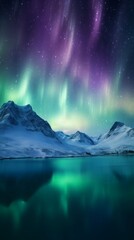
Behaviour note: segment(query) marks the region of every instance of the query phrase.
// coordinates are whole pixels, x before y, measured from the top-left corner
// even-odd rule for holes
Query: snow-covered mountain
[[[123,132],[123,134],[128,131],[131,130],[133,130],[129,127],[125,126],[125,124],[121,122],[115,122],[109,131],[100,137],[99,141],[101,141],[105,139],[110,139],[108,138],[112,139],[113,137],[121,135]]]
[[[134,129],[127,126],[123,123],[119,122],[115,122],[109,131],[105,134],[98,138],[98,144],[91,149],[90,148],[90,153],[93,154],[107,154],[126,153],[134,153]]]
[[[52,129],[47,121],[45,121],[41,118],[33,111],[31,105],[21,106],[16,105],[14,102],[10,101],[2,105],[0,109],[0,158],[29,157],[35,157],[58,156],[72,156],[81,154],[83,150],[76,147],[71,147],[64,144],[60,141],[56,133]]]
[[[93,139],[84,133],[83,133],[79,131],[76,132],[76,133],[69,135],[65,134],[62,132],[57,132],[57,135],[60,141],[65,142],[71,145],[85,146],[94,145],[94,143]]]
[[[24,127],[26,130],[36,132],[36,131],[39,132],[43,133],[45,136],[52,137],[56,137],[55,133],[51,128],[47,121],[45,121],[41,118],[33,111],[31,106],[29,105],[27,105],[23,107],[17,105],[12,101],[6,102],[8,103],[3,104],[0,110],[0,129],[4,129],[11,128],[14,126],[20,127]]]
[[[84,133],[77,131],[77,132],[71,135],[69,139],[75,142],[81,143],[82,145],[82,143],[90,145],[94,145],[94,143],[92,139],[87,135]]]
[[[33,110],[30,105],[22,106],[17,106],[14,102],[10,101],[2,105],[0,109],[0,159],[4,158],[37,157],[50,157],[73,156],[79,156],[107,154],[128,153],[134,153],[134,129],[127,126],[120,122],[115,122],[111,128],[106,134],[102,135],[98,139],[96,138],[90,137],[84,133],[77,131],[76,133],[69,135],[65,134],[62,132],[54,132],[48,122],[39,117]]]

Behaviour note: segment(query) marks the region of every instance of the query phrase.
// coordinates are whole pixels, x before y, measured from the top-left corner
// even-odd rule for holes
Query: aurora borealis
[[[54,130],[62,130],[68,132],[78,130],[84,131],[93,134],[97,134],[109,128],[114,121],[122,121],[133,127],[134,111],[134,69],[133,65],[134,59],[134,0],[39,0],[12,0],[8,1],[0,0],[0,105],[11,99],[21,105],[30,103],[35,111],[49,122]]]

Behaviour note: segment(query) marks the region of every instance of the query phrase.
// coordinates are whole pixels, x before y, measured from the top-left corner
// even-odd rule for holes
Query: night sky
[[[134,31],[134,0],[38,0],[12,1],[0,0],[0,105],[9,100],[15,101],[18,105],[24,105],[30,103],[35,111],[49,122],[54,130],[62,130],[66,132],[74,132],[78,130],[86,132],[89,134],[98,134],[107,130],[116,120],[121,121],[134,128]]]

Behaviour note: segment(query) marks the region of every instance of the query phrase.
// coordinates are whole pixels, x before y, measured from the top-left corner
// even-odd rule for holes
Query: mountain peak
[[[119,128],[125,125],[124,124],[124,123],[116,121],[113,125],[110,130],[110,132],[116,130],[114,129]]]
[[[13,101],[9,101],[5,103],[2,105],[2,108],[9,108],[7,107],[11,108],[9,107],[15,107],[15,103]]]
[[[70,138],[72,140],[82,143],[86,143],[92,145],[94,145],[94,140],[93,142],[92,138],[89,137],[89,136],[82,132],[78,131],[77,132],[71,135]]]
[[[8,101],[8,102],[3,104],[1,108],[2,109],[7,109],[11,110],[9,109],[14,110],[12,109],[16,110],[19,109],[17,110],[27,112],[32,111],[32,108],[30,104],[24,106],[20,106],[14,103],[14,101]]]
[[[14,101],[9,100],[7,103],[4,104],[8,105],[15,105]]]
[[[17,125],[23,127],[27,130],[31,131],[35,131],[42,132],[44,135],[52,137],[55,137],[55,134],[51,128],[51,127],[48,122],[39,117],[33,110],[30,104],[24,106],[20,106],[16,104],[12,101],[8,101],[7,103],[3,104],[1,108],[0,109],[0,125],[1,129],[4,125],[4,127],[12,127],[13,125]]]
[[[79,135],[84,134],[82,132],[78,131],[74,134],[76,135]]]

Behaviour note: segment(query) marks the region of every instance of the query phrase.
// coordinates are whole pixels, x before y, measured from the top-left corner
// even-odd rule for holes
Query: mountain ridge
[[[134,129],[127,126],[124,123],[116,121],[112,126],[108,132],[95,139],[82,132],[78,131],[70,135],[68,135],[60,131],[56,132],[52,129],[49,123],[37,115],[33,110],[32,105],[19,106],[12,101],[8,101],[7,103],[4,103],[0,109],[0,158],[29,157],[58,157],[79,156],[96,155],[115,154],[130,153],[134,153]]]

